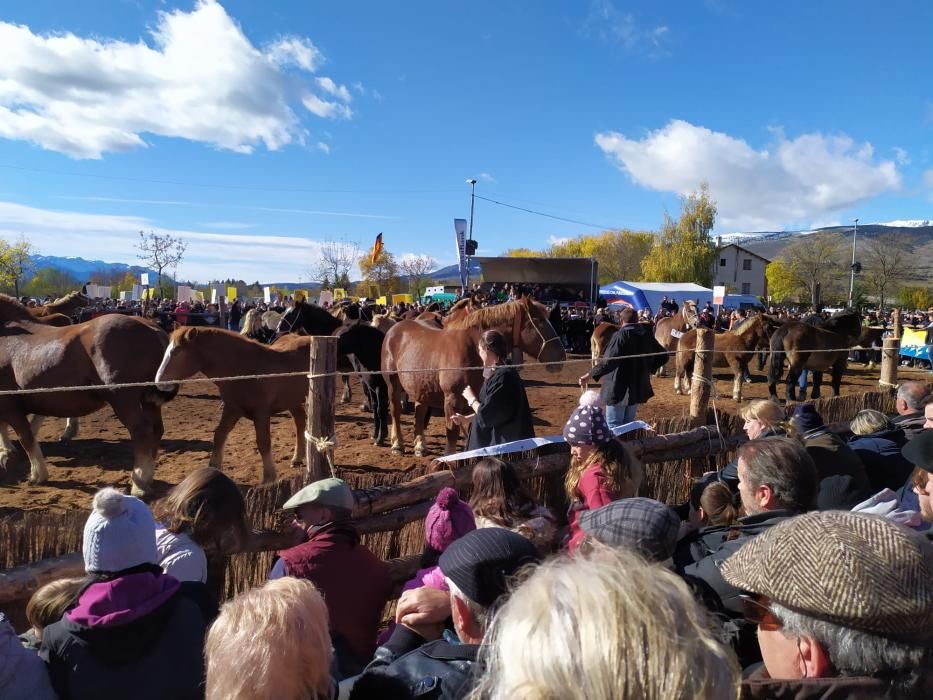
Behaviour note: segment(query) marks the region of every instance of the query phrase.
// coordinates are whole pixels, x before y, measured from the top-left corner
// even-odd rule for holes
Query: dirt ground
[[[28,462],[22,452],[13,457],[6,472],[0,471],[0,517],[21,510],[88,509],[93,493],[106,484],[128,489],[132,452],[127,431],[108,408],[81,419],[80,435],[67,445],[56,440],[64,425],[64,419],[47,419],[39,435],[49,466],[50,479],[44,486],[28,486]],[[163,408],[165,431],[160,459],[155,474],[157,494],[163,492],[197,468],[208,465],[213,432],[221,411],[221,403],[213,384],[184,385],[178,397]],[[337,406],[337,459],[338,467],[405,471],[431,458],[416,458],[410,454],[412,420],[409,414],[403,420],[409,454],[395,457],[388,448],[375,448],[370,441],[370,420],[360,409],[361,392],[354,378],[354,402]],[[537,435],[558,434],[580,395],[575,379],[588,369],[588,360],[567,363],[557,375],[535,368],[522,371],[534,415]],[[240,485],[258,484],[262,472],[250,421],[239,422],[227,444],[224,469]],[[673,395],[671,377],[652,379],[656,396],[639,411],[639,418],[646,420],[684,415],[690,398]],[[295,439],[291,418],[284,414],[273,419],[273,452],[281,476],[291,473],[290,461]],[[879,368],[870,370],[859,364],[851,364],[843,383],[843,394],[878,390]],[[717,374],[720,410],[735,412],[736,404],[731,398],[731,375]],[[442,452],[444,443],[443,421],[434,418],[429,425],[427,447],[434,455]],[[745,399],[767,397],[765,375],[753,370],[754,383],[745,385]],[[907,372],[927,379],[929,373]]]

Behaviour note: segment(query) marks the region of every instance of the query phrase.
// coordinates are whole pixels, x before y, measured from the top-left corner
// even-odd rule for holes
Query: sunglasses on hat
[[[771,602],[767,597],[755,594],[740,594],[740,598],[742,602],[743,616],[747,622],[757,625],[760,629],[773,630],[781,629],[783,625],[781,621],[773,612],[770,607]]]

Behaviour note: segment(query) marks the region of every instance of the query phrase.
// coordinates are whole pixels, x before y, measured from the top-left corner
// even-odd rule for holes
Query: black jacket
[[[735,526],[720,526],[704,528],[699,532],[699,536],[688,544],[694,556],[705,554],[700,558],[695,558],[693,563],[684,565],[682,557],[676,557],[675,561],[681,561],[681,573],[701,579],[718,595],[725,609],[732,614],[741,615],[741,602],[738,597],[742,591],[727,583],[721,574],[721,565],[751,538],[764,532],[770,527],[798,514],[788,510],[774,510],[740,518]],[[725,540],[731,529],[738,533],[734,539]]]
[[[507,366],[498,366],[483,385],[477,398],[480,404],[473,420],[466,448],[471,450],[522,439],[534,437],[532,415],[522,380],[515,369]]]
[[[590,376],[598,380],[605,376],[606,380],[602,382],[601,395],[606,404],[613,405],[626,400],[628,405],[645,403],[654,395],[649,376],[668,361],[668,355],[659,355],[629,359],[623,356],[665,352],[665,348],[654,338],[652,327],[646,324],[635,323],[624,325],[613,335],[604,353],[604,358],[619,358],[602,360],[590,371]]]
[[[125,624],[92,626],[76,623],[67,617],[45,628],[40,656],[47,662],[53,686],[61,700],[108,699],[156,700],[162,698],[195,699],[204,697],[204,672],[203,645],[208,628],[218,609],[202,583],[182,583],[177,592],[153,611]]]
[[[878,491],[873,490],[864,465],[859,457],[840,437],[824,426],[805,432],[803,436],[804,447],[815,463],[818,478],[817,507],[821,510],[841,509],[848,510]]]
[[[848,445],[859,457],[864,464],[874,494],[887,487],[895,491],[901,488],[913,471],[913,466],[901,453],[901,449],[906,443],[906,438],[903,430],[898,427],[893,430],[886,430],[863,436],[856,435],[849,439]]]
[[[892,419],[892,423],[897,427],[903,430],[908,441],[913,439],[924,430],[925,416],[923,410],[917,412],[903,415],[898,415]]]
[[[471,691],[475,675],[479,645],[454,644],[441,640],[426,643],[422,636],[399,624],[394,630],[389,640],[376,651],[374,659],[360,676],[350,682],[353,688],[349,696],[350,700],[363,700],[376,697],[442,699],[457,699],[465,697]]]

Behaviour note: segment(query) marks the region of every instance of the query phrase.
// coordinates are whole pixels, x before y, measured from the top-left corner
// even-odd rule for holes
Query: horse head
[[[158,388],[162,391],[170,391],[176,386],[173,382],[193,376],[199,369],[199,364],[192,346],[203,330],[197,327],[185,326],[172,332],[169,343],[164,352],[162,360],[154,378]]]
[[[695,302],[688,299],[684,301],[680,312],[684,322],[690,328],[694,328],[698,326],[699,316]]]
[[[843,335],[852,342],[856,342],[862,333],[861,316],[857,311],[847,309],[835,313],[827,320],[822,325],[823,328],[837,333]]]
[[[329,335],[342,325],[341,321],[322,308],[308,302],[298,302],[285,312],[280,319],[276,330],[278,334],[293,332],[300,328],[310,335]]]
[[[34,318],[27,308],[16,299],[5,294],[0,294],[0,323],[5,323],[11,321],[30,321]]]
[[[563,345],[549,319],[548,309],[542,304],[532,300],[528,296],[520,300],[512,303],[517,305],[513,335],[513,343],[540,362],[545,363],[556,363],[565,361],[566,355]],[[562,367],[558,364],[549,364],[545,367],[549,373],[558,373]]]

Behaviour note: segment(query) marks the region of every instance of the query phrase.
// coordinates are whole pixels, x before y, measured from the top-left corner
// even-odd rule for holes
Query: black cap
[[[929,472],[933,472],[933,429],[924,429],[922,432],[911,440],[902,448],[901,452],[904,457],[915,466],[925,470]]]
[[[508,579],[524,565],[538,563],[540,558],[535,546],[526,538],[505,528],[492,527],[475,530],[454,541],[441,555],[439,565],[443,574],[452,581],[461,592],[472,601],[485,608],[492,606],[508,589]]]

